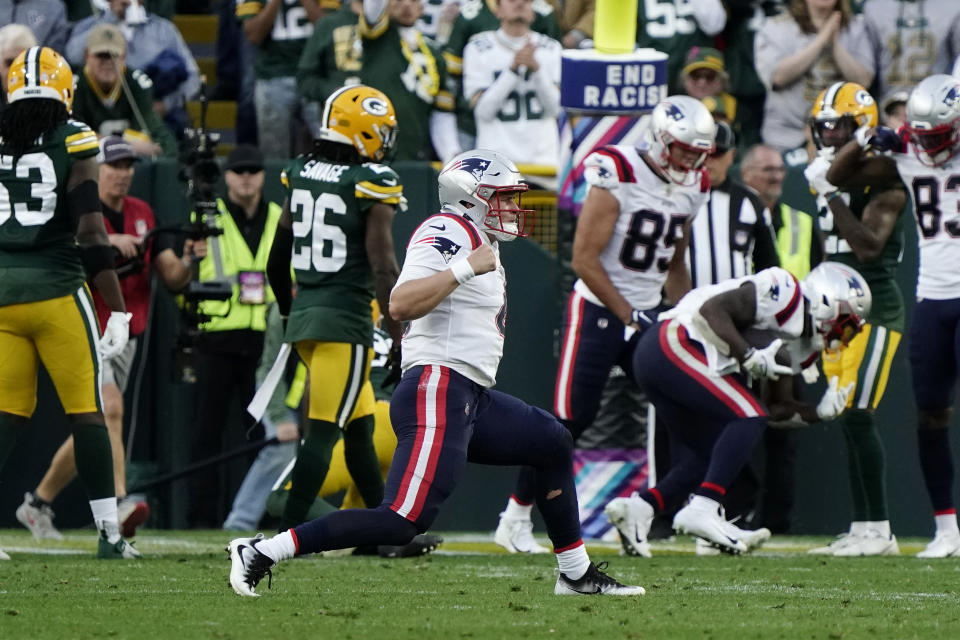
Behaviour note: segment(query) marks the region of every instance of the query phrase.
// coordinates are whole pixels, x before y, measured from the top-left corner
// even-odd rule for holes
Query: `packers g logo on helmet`
[[[875,127],[879,121],[876,101],[864,87],[854,82],[837,82],[820,93],[813,105],[809,122],[814,140],[818,148],[841,146],[852,137],[854,130],[864,126]]]
[[[394,145],[397,123],[394,107],[387,96],[377,89],[363,85],[355,85],[342,88],[332,94],[325,102],[319,135],[320,139],[341,143],[354,147],[360,156],[379,162],[384,158]]]
[[[68,64],[57,52],[48,47],[33,46],[18,55],[10,67],[8,74],[8,90],[7,97],[9,104],[27,98],[43,98],[56,100],[64,104],[69,112],[72,108],[73,94],[73,74]]]

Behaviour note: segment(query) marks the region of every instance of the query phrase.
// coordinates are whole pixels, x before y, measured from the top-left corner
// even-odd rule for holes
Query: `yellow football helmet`
[[[45,98],[61,101],[69,112],[72,108],[74,79],[70,67],[61,55],[49,47],[34,46],[20,53],[15,59],[8,71],[7,98],[9,103],[28,98]]]
[[[354,147],[361,156],[378,162],[382,160],[393,147],[396,136],[397,121],[394,108],[388,97],[379,90],[363,85],[354,85],[341,88],[329,96],[325,103],[320,125],[319,139],[341,143]]]
[[[850,140],[855,130],[863,126],[873,127],[878,124],[878,110],[876,102],[869,92],[861,85],[851,82],[836,82],[819,94],[812,107],[809,123],[814,141],[818,148],[841,146]]]

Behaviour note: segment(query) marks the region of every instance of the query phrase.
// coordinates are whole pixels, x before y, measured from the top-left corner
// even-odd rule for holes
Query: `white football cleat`
[[[271,569],[276,563],[269,557],[257,550],[256,543],[263,539],[263,534],[259,532],[255,538],[238,538],[230,541],[226,548],[231,562],[231,568],[229,578],[230,584],[237,595],[252,597],[260,597],[254,590],[264,576],[268,575],[268,588],[272,587],[272,573]]]
[[[697,495],[692,498],[690,502],[675,515],[673,522],[673,528],[679,532],[702,538],[708,542],[715,545],[723,552],[737,554],[748,551],[748,547],[741,535],[734,530],[724,517],[723,507],[717,502],[706,497]]]
[[[603,562],[598,565],[591,562],[587,571],[579,580],[572,580],[562,573],[558,577],[554,591],[554,595],[599,595],[632,596],[645,595],[644,587],[624,585],[608,575],[604,572],[607,567],[607,563]]]
[[[807,550],[807,554],[832,556],[837,551],[848,546],[856,544],[859,537],[849,532],[838,535],[833,541],[826,545]]]
[[[10,560],[10,556],[7,554],[1,549],[0,550],[0,560]]]
[[[622,547],[623,554],[648,558],[652,556],[650,546],[647,538],[654,518],[654,509],[649,503],[635,495],[613,499],[605,506],[604,511],[609,521],[618,531]]]
[[[925,549],[916,554],[916,557],[923,558],[940,558],[960,556],[960,532],[956,531],[948,532],[937,532],[932,541],[928,543]]]
[[[48,539],[55,540],[63,540],[63,535],[57,530],[53,524],[54,513],[51,507],[47,504],[37,507],[32,504],[33,494],[28,492],[24,494],[24,501],[16,510],[15,514],[18,521],[31,531],[35,539],[40,540]]]
[[[549,549],[537,543],[532,533],[533,525],[532,521],[528,519],[518,519],[505,517],[504,513],[501,513],[499,523],[494,536],[495,543],[503,547],[510,553],[522,553],[539,554],[550,553]]]
[[[866,533],[856,537],[853,543],[838,549],[833,553],[833,557],[854,557],[899,555],[899,549],[896,538],[893,534],[886,535],[874,529],[868,529]]]

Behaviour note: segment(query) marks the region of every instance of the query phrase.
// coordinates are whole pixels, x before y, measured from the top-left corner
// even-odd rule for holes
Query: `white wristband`
[[[471,279],[476,275],[472,267],[467,259],[463,259],[451,265],[450,269],[454,277],[459,284],[463,284]]]

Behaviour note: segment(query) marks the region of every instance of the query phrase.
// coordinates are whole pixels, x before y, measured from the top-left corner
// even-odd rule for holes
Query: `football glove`
[[[402,375],[401,363],[402,359],[401,344],[397,341],[392,345],[388,355],[387,360],[384,366],[388,369],[388,373],[381,383],[381,388],[387,388],[399,382]]]
[[[881,126],[874,128],[865,126],[858,128],[854,135],[859,146],[862,148],[879,152],[883,152],[894,151],[899,152],[903,150],[903,141],[896,131],[890,128]]]
[[[808,182],[812,191],[821,196],[825,197],[837,191],[837,187],[833,185],[827,180],[826,175],[831,165],[827,159],[821,156],[817,156],[804,170],[804,175]]]
[[[100,340],[98,348],[101,356],[105,360],[112,358],[119,354],[125,346],[129,337],[129,324],[133,314],[124,312],[119,312],[113,311],[110,315],[106,324],[103,335]]]
[[[854,388],[856,382],[851,382],[843,388],[839,388],[839,380],[837,376],[830,377],[828,388],[821,399],[816,408],[817,416],[822,420],[830,420],[840,415],[846,407],[848,399]]]
[[[775,359],[776,354],[782,345],[782,340],[778,338],[774,340],[766,347],[762,349],[750,348],[745,352],[742,366],[753,378],[758,379],[768,378],[776,381],[780,375],[792,375],[792,369],[788,366],[778,364]]]

